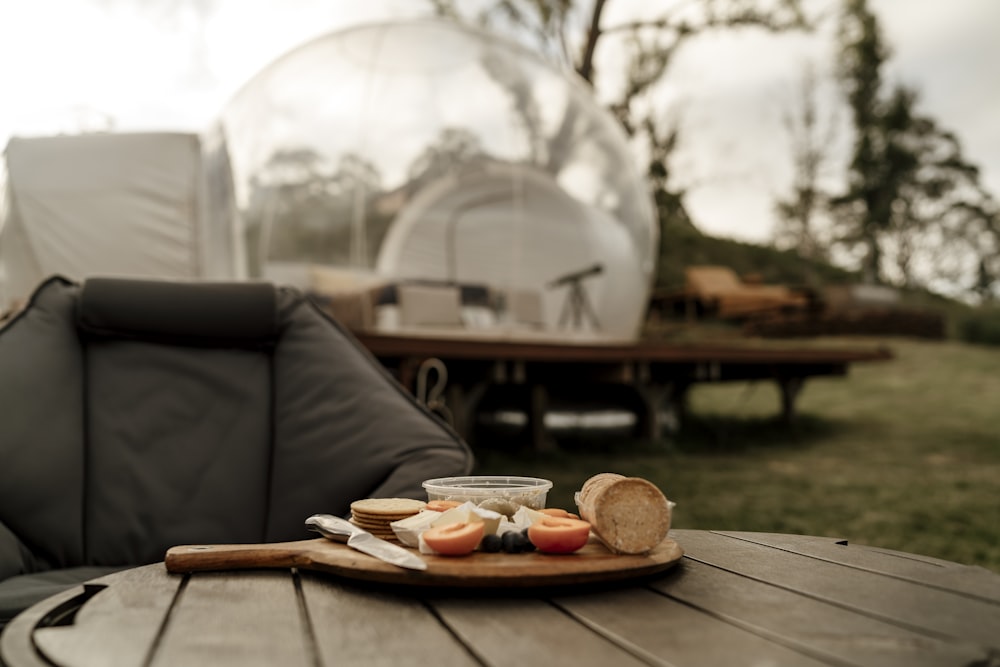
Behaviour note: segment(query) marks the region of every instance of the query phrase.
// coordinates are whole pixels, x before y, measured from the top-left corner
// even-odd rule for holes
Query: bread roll
[[[614,473],[600,473],[587,480],[577,495],[577,504],[581,518],[589,522],[595,535],[614,553],[627,554],[639,554],[647,552],[661,543],[666,537],[670,527],[672,505],[656,485],[642,478],[625,476]]]

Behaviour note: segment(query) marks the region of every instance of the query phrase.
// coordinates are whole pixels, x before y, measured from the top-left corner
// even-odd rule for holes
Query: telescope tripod
[[[568,288],[567,296],[559,320],[559,327],[563,327],[570,320],[574,329],[583,329],[584,321],[588,319],[593,330],[600,330],[600,324],[595,311],[582,284],[582,277],[566,281]]]

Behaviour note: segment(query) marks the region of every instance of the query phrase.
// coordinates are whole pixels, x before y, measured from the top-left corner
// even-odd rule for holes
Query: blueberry
[[[524,542],[523,551],[531,552],[536,550],[536,546],[530,541],[528,528],[525,528],[520,534],[524,537]]]
[[[480,547],[483,552],[494,553],[501,551],[503,545],[501,537],[495,534],[490,534],[485,536],[484,536],[481,542]]]
[[[525,533],[521,532],[510,531],[503,534],[502,539],[503,549],[505,552],[515,554],[530,550],[532,546]]]
[[[518,533],[511,531],[503,533],[502,538],[502,546],[504,551],[508,553],[515,554],[520,552],[521,547]]]

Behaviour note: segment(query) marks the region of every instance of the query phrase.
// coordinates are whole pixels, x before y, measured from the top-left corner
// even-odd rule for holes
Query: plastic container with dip
[[[509,516],[522,505],[532,509],[540,509],[545,507],[547,494],[554,484],[549,480],[530,477],[506,476],[466,476],[431,479],[423,482],[429,500],[452,500],[460,502],[471,501],[477,505]]]

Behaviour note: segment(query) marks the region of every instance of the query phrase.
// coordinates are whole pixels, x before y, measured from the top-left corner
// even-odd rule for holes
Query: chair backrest
[[[38,288],[27,306],[0,331],[0,522],[48,566],[140,564],[161,559],[166,548],[179,543],[284,541],[309,537],[302,523],[312,513],[347,514],[352,500],[368,497],[424,497],[421,481],[437,476],[467,474],[473,465],[470,450],[454,432],[411,398],[351,336],[298,291],[263,283],[184,283],[93,278],[80,285],[55,277]]]

